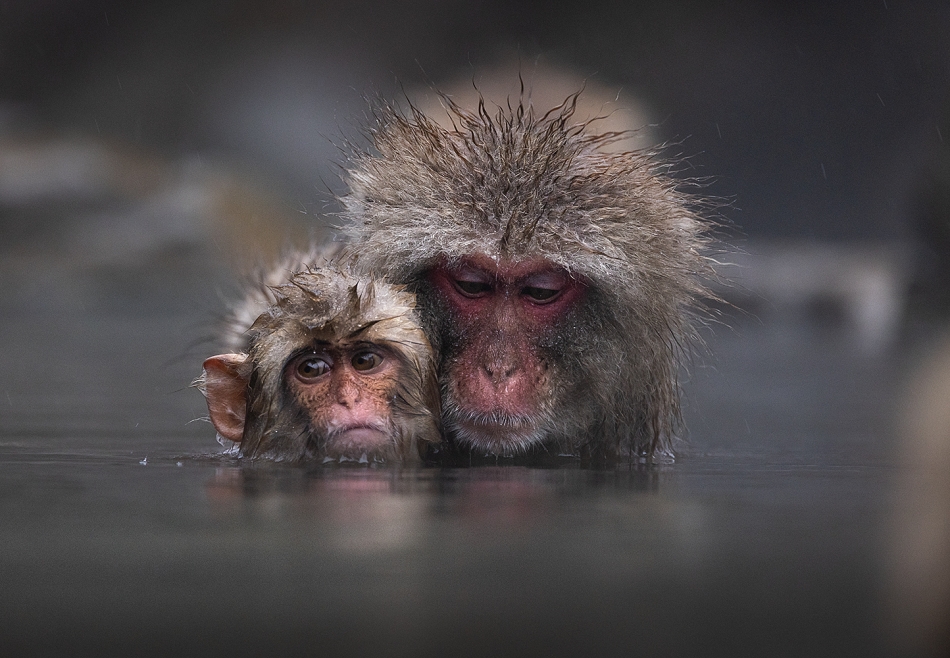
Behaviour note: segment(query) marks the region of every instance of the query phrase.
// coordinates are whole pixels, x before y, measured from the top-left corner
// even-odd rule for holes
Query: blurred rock
[[[224,261],[238,266],[247,261],[273,258],[282,247],[304,242],[310,233],[315,239],[327,239],[325,222],[290,207],[257,180],[219,164],[187,156],[171,159],[127,146],[84,137],[4,135],[0,140],[0,228],[7,237],[0,246],[0,257],[8,261],[41,261],[82,268],[113,267],[139,267],[175,251],[213,252]]]
[[[910,378],[902,399],[899,458],[902,469],[896,483],[890,524],[887,529],[888,600],[889,620],[900,644],[909,655],[944,656],[950,654],[950,334],[946,334],[926,352]]]
[[[765,322],[825,322],[852,333],[858,346],[868,352],[880,352],[893,344],[903,316],[912,256],[909,248],[899,243],[841,243],[798,241],[757,241],[747,243],[742,251],[723,256],[717,271],[722,280],[715,290],[728,303],[751,312]]]

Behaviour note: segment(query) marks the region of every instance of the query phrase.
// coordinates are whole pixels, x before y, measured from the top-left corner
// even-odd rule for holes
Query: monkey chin
[[[547,433],[540,428],[537,420],[526,416],[488,415],[457,411],[445,419],[445,425],[450,435],[461,445],[486,454],[502,456],[513,456],[525,453],[545,440]]]
[[[352,460],[357,461],[364,459],[382,461],[396,458],[395,444],[391,429],[382,424],[359,424],[332,428],[328,433],[323,450],[326,458],[337,459],[344,461]]]

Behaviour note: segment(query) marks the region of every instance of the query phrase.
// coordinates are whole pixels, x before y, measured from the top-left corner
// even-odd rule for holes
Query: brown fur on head
[[[248,274],[241,290],[242,294],[231,305],[224,319],[221,333],[224,345],[228,349],[234,352],[246,352],[250,345],[249,330],[258,317],[276,303],[277,299],[275,289],[287,283],[292,276],[318,264],[328,265],[338,257],[344,246],[339,242],[330,242],[322,244],[312,244],[308,249],[302,250],[286,246],[275,261],[270,261],[255,268]]]
[[[382,395],[389,438],[387,445],[371,450],[368,459],[402,459],[411,457],[427,443],[439,441],[438,418],[439,399],[431,348],[416,318],[414,295],[401,288],[366,276],[359,276],[340,265],[307,269],[291,274],[285,282],[254,294],[274,299],[247,330],[247,354],[220,355],[205,361],[205,371],[199,385],[207,397],[212,418],[221,435],[239,442],[242,456],[263,456],[282,460],[360,458],[360,454],[348,454],[347,448],[331,445],[332,428],[315,426],[304,402],[294,396],[289,369],[294,360],[326,344],[341,350],[365,344],[385,348],[398,362],[398,375]],[[225,400],[232,400],[238,392],[246,402],[245,408],[215,409]],[[231,393],[213,396],[211,387]]]
[[[474,113],[444,100],[456,128],[447,130],[412,108],[407,115],[387,107],[370,132],[375,151],[354,154],[348,174],[349,194],[344,199],[348,235],[358,265],[366,271],[406,284],[419,295],[427,330],[441,357],[442,389],[452,391],[453,352],[465,338],[446,318],[448,311],[426,277],[435,268],[476,256],[501,264],[546,260],[586,287],[586,298],[537,345],[542,361],[550,387],[539,405],[538,424],[543,435],[508,448],[515,452],[539,443],[550,443],[567,452],[602,451],[608,454],[645,455],[670,451],[670,440],[679,419],[678,371],[682,349],[692,335],[691,309],[706,292],[698,276],[710,273],[704,253],[709,225],[695,212],[696,200],[686,194],[648,153],[606,151],[603,147],[619,138],[617,134],[594,134],[594,123],[571,123],[575,97],[542,116],[524,102],[491,114],[482,103]],[[453,399],[444,400],[447,430],[451,432]]]

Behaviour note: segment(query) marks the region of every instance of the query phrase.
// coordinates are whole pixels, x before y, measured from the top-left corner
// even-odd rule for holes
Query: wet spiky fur
[[[381,109],[370,135],[375,150],[354,154],[348,173],[349,194],[344,198],[346,231],[360,269],[407,285],[419,294],[429,338],[445,360],[455,338],[440,317],[439,302],[424,280],[425,273],[439,262],[481,253],[497,260],[548,259],[590,286],[583,308],[565,321],[557,343],[542,347],[559,368],[548,404],[541,411],[547,443],[569,453],[600,452],[610,455],[645,456],[671,452],[670,441],[680,419],[677,374],[683,353],[692,336],[692,309],[705,292],[700,278],[710,272],[705,252],[709,225],[696,212],[697,204],[649,153],[608,151],[603,148],[621,136],[595,133],[594,123],[572,123],[574,96],[547,114],[538,115],[527,102],[490,112],[483,104],[473,113],[444,100],[455,129],[445,129],[416,110]],[[452,400],[444,401],[450,413]]]
[[[241,368],[248,383],[248,403],[244,434],[239,450],[243,456],[263,456],[284,460],[296,460],[323,456],[321,429],[310,427],[307,416],[291,399],[284,380],[285,366],[290,359],[306,351],[317,341],[327,341],[337,346],[367,342],[388,348],[401,361],[401,372],[391,403],[392,449],[376,457],[402,459],[414,455],[417,446],[439,441],[438,417],[439,397],[431,348],[417,320],[414,296],[400,287],[355,274],[341,265],[329,265],[319,268],[309,267],[288,276],[283,284],[263,287],[249,295],[255,299],[272,299],[273,303],[260,314],[247,331],[247,357]]]
[[[282,253],[275,261],[259,267],[247,276],[239,297],[231,304],[224,319],[221,336],[225,348],[233,352],[246,352],[250,345],[250,338],[248,331],[258,317],[277,302],[276,289],[287,283],[293,275],[309,268],[329,267],[342,249],[342,243],[331,242],[326,244],[314,244],[304,250],[291,248]]]

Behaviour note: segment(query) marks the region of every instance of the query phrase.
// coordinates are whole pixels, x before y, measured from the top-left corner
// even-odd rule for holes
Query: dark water
[[[805,327],[770,328],[744,319],[736,329],[718,328],[709,340],[712,356],[696,363],[686,384],[690,437],[675,465],[602,471],[576,468],[536,469],[506,465],[461,469],[298,468],[267,464],[246,467],[220,455],[209,424],[190,421],[205,414],[199,393],[186,387],[211,347],[196,344],[218,304],[211,289],[187,273],[163,271],[137,277],[77,278],[43,299],[15,280],[0,302],[0,654],[5,655],[341,655],[610,655],[895,656],[886,616],[887,528],[895,478],[892,398],[900,359],[891,353],[869,357],[849,348],[846,336]]]

